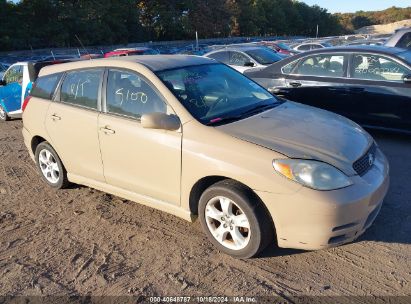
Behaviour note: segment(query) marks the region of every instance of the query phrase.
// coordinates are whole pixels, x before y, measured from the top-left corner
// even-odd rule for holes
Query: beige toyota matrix
[[[352,241],[361,235],[373,222],[379,212],[389,184],[388,162],[371,136],[355,123],[343,117],[323,110],[276,98],[256,83],[227,66],[207,58],[180,55],[168,56],[151,56],[135,56],[67,63],[43,68],[28,98],[24,101],[23,128],[25,143],[45,182],[55,188],[64,188],[70,183],[86,185],[172,214],[191,221],[198,217],[207,236],[219,250],[239,258],[252,257],[274,241],[281,247],[315,250],[335,246]]]

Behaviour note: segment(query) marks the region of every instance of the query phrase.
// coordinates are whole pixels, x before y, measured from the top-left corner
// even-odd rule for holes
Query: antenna
[[[90,54],[84,46],[83,44],[77,35],[75,35],[76,38],[79,42],[84,51],[86,52],[89,58],[89,60],[92,60],[92,58]]]

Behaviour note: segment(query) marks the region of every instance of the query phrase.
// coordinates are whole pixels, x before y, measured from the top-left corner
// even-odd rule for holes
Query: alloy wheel
[[[50,183],[54,184],[58,183],[60,176],[60,170],[57,162],[55,158],[52,153],[48,150],[46,149],[42,149],[39,154],[39,164],[41,171],[44,176]]]
[[[240,250],[246,247],[250,241],[251,233],[249,220],[241,208],[233,201],[226,197],[220,196],[211,199],[207,202],[205,210],[205,217],[208,228],[214,238],[222,245],[231,250]]]

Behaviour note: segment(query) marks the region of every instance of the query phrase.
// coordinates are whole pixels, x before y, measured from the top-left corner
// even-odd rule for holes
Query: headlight
[[[282,175],[307,187],[319,190],[333,190],[343,188],[352,185],[351,180],[342,172],[336,168],[328,164],[318,161],[298,159],[281,159],[272,161],[275,170]]]

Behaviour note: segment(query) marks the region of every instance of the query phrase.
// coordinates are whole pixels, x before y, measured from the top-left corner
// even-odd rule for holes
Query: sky
[[[317,4],[321,7],[328,9],[328,11],[332,13],[341,12],[353,12],[361,10],[366,11],[376,11],[383,10],[390,7],[394,6],[401,7],[411,7],[411,0],[301,0],[309,5],[313,5]]]

